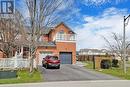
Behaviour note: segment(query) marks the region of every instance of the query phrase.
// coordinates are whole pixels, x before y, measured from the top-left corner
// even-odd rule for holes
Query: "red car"
[[[58,57],[56,56],[45,56],[47,57],[43,58],[42,63],[43,67],[47,68],[45,69],[52,67],[56,67],[54,68],[60,69],[60,61]]]

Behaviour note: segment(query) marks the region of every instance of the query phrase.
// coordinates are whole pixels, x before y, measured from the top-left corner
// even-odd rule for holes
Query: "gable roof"
[[[59,24],[55,26],[55,28],[61,25],[65,26],[66,28],[70,30],[70,32],[74,33],[75,35],[76,33],[63,22],[62,22],[60,23]]]
[[[69,28],[69,31],[75,34],[76,34],[72,29],[68,27],[65,23],[62,22],[58,24],[54,27],[45,27],[41,29],[41,34],[49,34],[51,30],[55,29],[56,28],[61,25],[65,26],[68,30]],[[26,27],[26,31],[27,33],[31,33],[31,28],[27,26]]]

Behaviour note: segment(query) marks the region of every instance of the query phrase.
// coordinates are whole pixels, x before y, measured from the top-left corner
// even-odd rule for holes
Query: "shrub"
[[[117,59],[113,59],[112,62],[112,67],[119,67],[118,62],[118,60]]]

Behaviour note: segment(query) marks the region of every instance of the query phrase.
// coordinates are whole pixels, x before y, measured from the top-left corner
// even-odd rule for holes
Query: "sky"
[[[111,37],[111,35],[113,32],[116,33],[120,35],[122,35],[123,31],[123,18],[124,16],[128,16],[130,13],[130,0],[71,0],[71,4],[72,3],[75,5],[68,11],[71,11],[71,15],[67,16],[69,17],[69,20],[65,22],[70,28],[76,32],[77,38],[77,50],[83,49],[86,48],[91,48],[100,49],[105,48],[106,43],[103,38],[102,36],[106,37],[108,40],[112,40]],[[130,22],[126,27],[126,38],[127,36],[130,41]],[[16,0],[16,7],[21,8],[23,7],[21,0]],[[68,9],[65,2],[65,4],[59,9],[61,10]],[[23,8],[26,17],[28,17],[28,12],[24,9]]]
[[[106,47],[106,43],[103,38],[103,36],[107,38],[107,39],[111,41],[112,39],[112,34],[113,32],[119,35],[122,35],[123,31],[123,18],[124,16],[128,16],[130,13],[130,0],[84,0],[81,2],[79,2],[79,7],[77,7],[81,10],[79,11],[80,17],[78,23],[75,27],[73,27],[74,30],[77,34],[77,50],[87,48],[102,49]],[[127,36],[130,41],[130,22],[126,27],[126,38]]]

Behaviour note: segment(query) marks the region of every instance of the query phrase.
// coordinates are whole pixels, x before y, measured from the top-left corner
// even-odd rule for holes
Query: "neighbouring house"
[[[98,50],[100,49],[80,49],[79,54],[80,55],[95,55],[93,56],[100,55],[104,55],[108,54],[108,51],[104,49]]]
[[[50,55],[54,55],[59,57],[61,61],[61,64],[75,64],[76,62],[76,33],[65,24],[63,22],[61,23],[56,26],[52,28],[53,27],[49,28],[46,28],[42,30],[42,34],[40,38],[40,43],[39,41],[38,46],[36,52],[36,57],[37,65],[42,65],[42,60],[45,56]]]
[[[112,53],[109,51],[105,49],[100,49],[102,50],[96,49],[80,49],[79,53],[78,58],[79,61],[92,60],[93,60],[94,57],[107,56],[112,56]]]
[[[115,56],[112,54],[113,53],[105,49],[100,49],[102,50],[96,49],[80,49],[78,59],[80,61],[92,61],[93,63],[93,68],[95,69],[99,69],[103,68],[103,67],[106,68],[110,68],[110,66],[109,63],[110,65],[110,63]],[[109,65],[109,66],[105,67],[104,67],[104,63],[105,64]]]
[[[14,23],[15,22],[11,19],[9,19],[1,18],[0,21],[0,52],[1,50],[0,54],[0,58],[7,58],[8,57],[9,58],[14,56],[15,54],[16,49],[17,45],[16,43],[15,45],[16,41],[15,40],[18,34],[19,36],[20,32],[18,28],[19,27],[14,26],[13,22]]]
[[[101,69],[102,67],[103,66],[105,65],[103,64],[108,64],[110,60],[111,62],[114,57],[113,54],[109,51],[105,49],[100,49],[102,50],[96,49],[80,49],[78,57],[79,62],[80,61],[92,61],[93,63],[93,68],[96,69]]]

